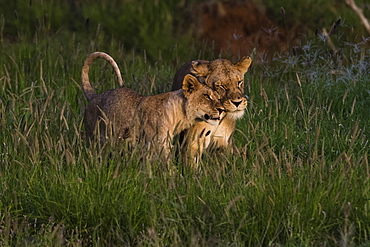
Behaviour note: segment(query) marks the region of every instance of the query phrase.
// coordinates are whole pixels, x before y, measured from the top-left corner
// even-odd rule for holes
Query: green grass
[[[94,34],[87,40],[81,35],[63,30],[49,34],[40,29],[29,37],[26,31],[20,30],[18,42],[1,41],[0,57],[0,245],[14,246],[202,246],[367,246],[370,242],[370,171],[369,162],[370,90],[370,55],[367,41],[349,43],[346,34],[337,35],[336,45],[342,56],[334,56],[328,46],[318,38],[311,38],[296,50],[295,54],[277,54],[271,61],[257,61],[258,53],[246,78],[250,101],[245,115],[238,123],[232,155],[226,151],[220,154],[206,153],[201,164],[201,171],[197,173],[177,162],[180,172],[171,175],[164,172],[160,159],[154,155],[149,155],[140,147],[114,146],[111,142],[103,149],[85,145],[82,118],[86,102],[80,88],[80,71],[84,60],[90,52],[102,49],[112,55],[120,67],[127,86],[145,95],[169,91],[178,61],[186,61],[190,56],[212,59],[208,52],[189,44],[190,54],[169,53],[164,56],[155,53],[147,54],[144,44],[130,49],[125,47],[115,38],[106,43],[106,34]],[[118,86],[110,66],[102,61],[96,61],[89,76],[100,92]]]

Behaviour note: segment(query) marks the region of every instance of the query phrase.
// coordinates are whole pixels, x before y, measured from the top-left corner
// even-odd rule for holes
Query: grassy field
[[[149,156],[139,147],[133,150],[123,145],[119,147],[109,144],[102,150],[92,146],[88,147],[84,141],[82,117],[86,102],[80,88],[80,73],[83,62],[89,53],[99,50],[111,54],[120,67],[127,86],[145,95],[170,91],[172,78],[179,64],[193,58],[214,59],[209,48],[194,45],[186,34],[184,39],[177,42],[170,38],[164,43],[160,40],[163,19],[168,8],[182,7],[183,1],[161,5],[160,1],[153,1],[154,5],[145,7],[165,9],[156,16],[149,18],[157,29],[155,40],[164,47],[145,44],[151,39],[145,36],[145,29],[136,36],[141,41],[128,47],[97,27],[81,35],[63,28],[52,32],[46,28],[21,29],[7,17],[1,19],[0,69],[0,246],[368,246],[370,242],[370,169],[369,165],[370,107],[370,61],[369,40],[365,38],[351,42],[347,32],[332,37],[340,55],[335,55],[324,40],[312,36],[292,53],[277,53],[272,60],[255,62],[246,76],[246,90],[250,97],[245,117],[238,121],[233,152],[205,153],[199,172],[192,171],[175,160],[180,172],[172,175],[163,172],[159,157]],[[118,86],[111,67],[102,61],[96,61],[89,76],[100,92]],[[64,18],[62,14],[55,13],[52,19],[49,13],[50,25]],[[12,33],[5,28],[10,21],[19,32]]]

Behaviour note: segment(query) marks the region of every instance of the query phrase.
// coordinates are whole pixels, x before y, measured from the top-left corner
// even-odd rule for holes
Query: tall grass
[[[335,56],[327,45],[321,39],[313,39],[296,49],[296,53],[276,54],[272,61],[255,63],[245,77],[250,98],[246,114],[238,123],[232,152],[206,153],[201,163],[201,171],[194,171],[173,159],[179,171],[171,175],[163,171],[160,158],[148,154],[140,146],[130,150],[124,142],[120,147],[109,143],[102,149],[84,142],[82,116],[86,102],[80,89],[80,72],[82,64],[88,53],[107,44],[98,36],[92,40],[81,41],[78,37],[61,32],[48,36],[36,31],[31,42],[1,43],[0,70],[0,244],[6,246],[87,246],[133,246],[332,246],[369,246],[370,217],[369,213],[370,183],[369,157],[370,95],[368,85],[370,78],[368,40],[359,43],[337,42],[341,56]],[[149,60],[145,51],[128,51],[117,42],[112,42],[108,51],[117,61],[128,86],[142,94],[149,95],[170,90],[172,77],[176,69],[173,61],[181,60],[175,52],[167,57],[156,55]],[[101,61],[95,61],[90,76],[99,91],[118,86],[111,68]],[[194,55],[203,53],[193,48]]]

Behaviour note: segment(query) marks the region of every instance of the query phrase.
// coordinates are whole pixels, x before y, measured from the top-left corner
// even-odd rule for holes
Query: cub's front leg
[[[211,125],[207,123],[202,121],[197,123],[192,127],[188,130],[185,138],[185,142],[189,152],[188,154],[184,154],[191,158],[190,159],[193,164],[190,165],[196,168],[201,157],[205,149],[210,145],[212,138],[213,134],[216,130],[218,127],[218,125]]]

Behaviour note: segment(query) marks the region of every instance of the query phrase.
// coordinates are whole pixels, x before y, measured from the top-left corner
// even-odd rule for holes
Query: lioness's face
[[[220,120],[223,116],[225,110],[220,100],[220,97],[218,93],[209,87],[198,82],[196,78],[190,75],[186,75],[184,79],[183,86],[184,94],[187,99],[187,102],[185,108],[186,114],[189,118],[201,121],[204,121],[212,125],[218,125]]]
[[[197,63],[198,62],[193,63],[193,69],[195,74],[203,77],[205,84],[214,90],[220,95],[222,103],[226,111],[228,116],[237,119],[242,117],[247,105],[247,100],[244,94],[244,75],[247,71],[251,63],[251,59],[247,57],[236,64],[231,63],[229,60],[219,59],[212,61],[207,64]]]
[[[241,118],[243,115],[247,105],[247,100],[244,94],[244,74],[241,74],[239,71],[233,70],[228,71],[228,73],[222,72],[223,71],[222,67],[217,67],[209,77],[205,79],[205,84],[213,88],[221,97],[221,101],[228,115],[236,119]]]

